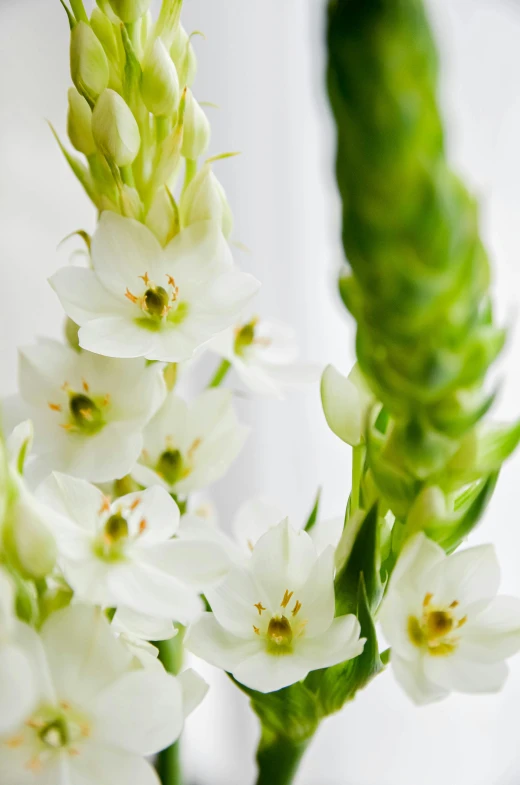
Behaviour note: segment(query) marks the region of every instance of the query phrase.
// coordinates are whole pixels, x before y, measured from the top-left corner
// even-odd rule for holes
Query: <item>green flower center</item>
[[[182,476],[184,471],[184,461],[181,452],[177,449],[166,449],[161,455],[157,463],[156,470],[159,475],[170,485],[174,485]]]
[[[240,356],[244,354],[247,348],[251,346],[255,339],[255,329],[257,322],[256,318],[239,329],[235,336],[234,347],[234,353]]]
[[[39,737],[45,745],[53,749],[59,749],[67,746],[70,739],[68,725],[64,717],[58,717],[44,726],[39,732]]]
[[[268,647],[272,653],[284,653],[290,650],[293,639],[293,631],[290,622],[285,615],[272,617],[270,620],[267,629]]]
[[[100,431],[105,424],[104,414],[102,410],[91,397],[83,393],[71,393],[69,399],[69,409],[73,426],[77,429],[86,434],[92,435]]]
[[[113,542],[118,542],[127,538],[128,536],[128,524],[125,518],[119,513],[115,513],[110,516],[104,526],[105,538]]]
[[[417,647],[423,649],[432,656],[448,656],[456,650],[459,640],[457,632],[467,621],[467,616],[457,618],[455,612],[459,602],[455,601],[447,608],[435,607],[431,606],[432,594],[426,594],[423,603],[423,612],[420,619],[415,616],[408,617],[407,629],[408,635],[412,643]]]
[[[168,311],[169,301],[169,296],[167,291],[161,286],[147,289],[144,295],[144,299],[143,308],[153,317],[158,317],[162,318]]]

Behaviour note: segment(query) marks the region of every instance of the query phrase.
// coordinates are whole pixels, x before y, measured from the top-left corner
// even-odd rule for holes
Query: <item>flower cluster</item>
[[[283,509],[263,498],[248,500],[238,511],[232,536],[199,509],[194,494],[223,477],[244,445],[249,429],[239,422],[231,390],[220,387],[233,368],[248,392],[282,398],[292,388],[317,379],[315,366],[299,361],[296,336],[289,326],[257,316],[251,303],[258,280],[239,269],[231,252],[233,218],[222,184],[211,166],[229,153],[204,160],[210,142],[210,124],[192,89],[197,67],[192,41],[180,22],[182,0],[164,0],[155,22],[147,0],[100,0],[89,16],[81,0],[62,0],[71,28],[68,137],[81,159],[60,147],[99,213],[95,232],[79,232],[87,247],[84,266],[68,265],[49,280],[65,312],[67,343],[42,338],[20,351],[19,394],[4,402],[4,420],[14,426],[7,442],[0,440],[0,781],[94,785],[102,780],[150,785],[158,780],[147,758],[166,749],[163,785],[170,785],[168,747],[178,741],[184,721],[203,699],[208,685],[192,669],[182,670],[182,648],[226,671],[249,696],[264,728],[261,752],[289,740],[301,747],[323,717],[337,711],[390,661],[398,681],[416,704],[444,698],[450,691],[487,692],[501,689],[507,675],[505,660],[520,650],[520,600],[498,596],[499,570],[491,546],[453,552],[475,525],[494,487],[498,467],[520,440],[519,426],[477,427],[478,413],[456,389],[417,402],[411,381],[400,399],[392,320],[383,341],[368,300],[374,281],[362,280],[360,363],[347,378],[328,365],[320,382],[325,419],[338,438],[353,447],[352,488],[344,516],[323,521],[318,498],[305,526],[290,524]],[[180,378],[207,351],[221,359],[205,389],[192,399],[182,393]],[[392,650],[379,655],[376,622]],[[403,365],[412,377],[417,365],[412,352]],[[458,381],[471,377],[467,365],[456,367]],[[472,344],[475,353],[495,335]]]

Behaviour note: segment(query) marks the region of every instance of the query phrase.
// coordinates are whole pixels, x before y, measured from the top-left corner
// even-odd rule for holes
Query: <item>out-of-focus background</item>
[[[244,155],[215,165],[236,215],[235,239],[249,246],[251,254],[236,252],[239,262],[263,281],[258,312],[287,320],[298,328],[304,356],[324,364],[331,361],[347,372],[353,361],[353,327],[335,294],[335,274],[340,262],[339,209],[333,175],[334,136],[324,88],[324,0],[185,0],[184,24],[188,30],[203,30],[207,39],[195,38],[200,67],[194,93],[221,108],[207,110],[213,124],[212,154],[239,149]],[[68,77],[68,25],[58,0],[0,0],[0,245],[2,299],[0,309],[0,394],[12,393],[16,386],[16,346],[30,343],[37,334],[60,335],[63,315],[46,279],[58,266],[65,264],[75,242],[57,250],[58,243],[73,230],[94,228],[94,212],[60,155],[44,119],[49,119],[64,134]],[[520,410],[520,339],[516,325],[520,279],[520,2],[501,0],[427,0],[442,55],[442,93],[452,160],[480,198],[483,232],[495,263],[495,290],[499,314],[511,326],[509,346],[497,372],[504,381],[496,418],[515,418]],[[386,672],[339,715],[324,722],[304,761],[296,785],[514,785],[520,781],[520,658],[512,663],[510,680],[501,695],[476,698],[455,696],[440,704],[416,710]],[[242,501],[259,492],[278,500],[296,520],[308,513],[318,484],[324,485],[324,513],[340,514],[346,501],[350,468],[348,450],[326,428],[316,388],[284,402],[246,398],[239,403],[241,414],[254,428],[246,448],[227,477],[217,485],[212,495],[224,527]],[[200,663],[200,669],[212,684],[211,695],[188,723],[184,750],[189,785],[246,785],[254,776],[253,753],[258,728],[246,702],[224,675]],[[494,541],[502,564],[504,592],[520,594],[520,505],[518,501],[519,455],[505,467],[491,508],[472,542]]]

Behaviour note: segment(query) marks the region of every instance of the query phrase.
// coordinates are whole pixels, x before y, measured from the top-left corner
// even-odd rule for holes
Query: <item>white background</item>
[[[208,40],[195,39],[200,64],[196,97],[219,104],[220,110],[208,109],[214,128],[211,154],[239,149],[243,156],[216,165],[236,215],[235,238],[253,250],[248,256],[237,251],[237,259],[263,281],[258,312],[287,320],[298,328],[305,356],[324,364],[332,361],[347,371],[352,363],[353,328],[336,297],[333,277],[341,259],[338,204],[333,177],[333,130],[323,87],[324,57],[323,36],[324,4],[319,0],[185,0],[185,26],[204,31]],[[57,251],[58,242],[75,228],[93,229],[95,214],[59,154],[44,120],[48,117],[63,133],[68,85],[68,28],[59,0],[0,0],[0,247],[1,257],[0,355],[0,393],[13,392],[16,385],[16,345],[30,343],[38,333],[59,336],[63,315],[45,279],[66,260],[73,245]],[[480,198],[483,233],[495,263],[495,289],[500,317],[511,324],[509,347],[498,371],[504,382],[496,417],[515,418],[520,410],[519,338],[515,323],[518,301],[520,234],[520,2],[501,0],[429,0],[443,58],[442,89],[452,159]],[[502,695],[482,698],[454,697],[439,705],[416,711],[400,692],[388,671],[337,716],[324,723],[302,766],[297,785],[513,785],[520,781],[520,659],[513,663],[511,679]],[[324,512],[340,513],[348,492],[349,455],[326,429],[316,390],[283,402],[241,400],[241,415],[255,429],[236,465],[214,493],[223,526],[246,497],[259,491],[281,501],[295,519],[306,515],[318,484],[325,485]],[[258,729],[244,699],[222,675],[202,665],[213,686],[210,696],[188,724],[185,752],[192,785],[244,785],[253,780],[253,751]],[[504,591],[520,594],[520,517],[516,500],[520,455],[504,469],[491,509],[472,541],[496,542],[503,569]]]

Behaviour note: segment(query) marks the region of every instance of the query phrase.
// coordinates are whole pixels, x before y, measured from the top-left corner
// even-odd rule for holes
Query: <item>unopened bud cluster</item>
[[[207,218],[220,220],[226,237],[231,233],[232,216],[222,187],[206,163],[197,175],[198,162],[207,152],[211,134],[208,118],[192,91],[197,65],[191,38],[180,22],[181,0],[164,0],[158,20],[154,23],[149,10],[150,0],[104,0],[98,3],[88,19],[87,14],[71,15],[70,65],[73,84],[69,91],[67,129],[70,143],[86,160],[69,159],[75,173],[99,211],[110,210],[146,223],[164,245],[184,227]],[[176,187],[183,176],[182,187]]]

